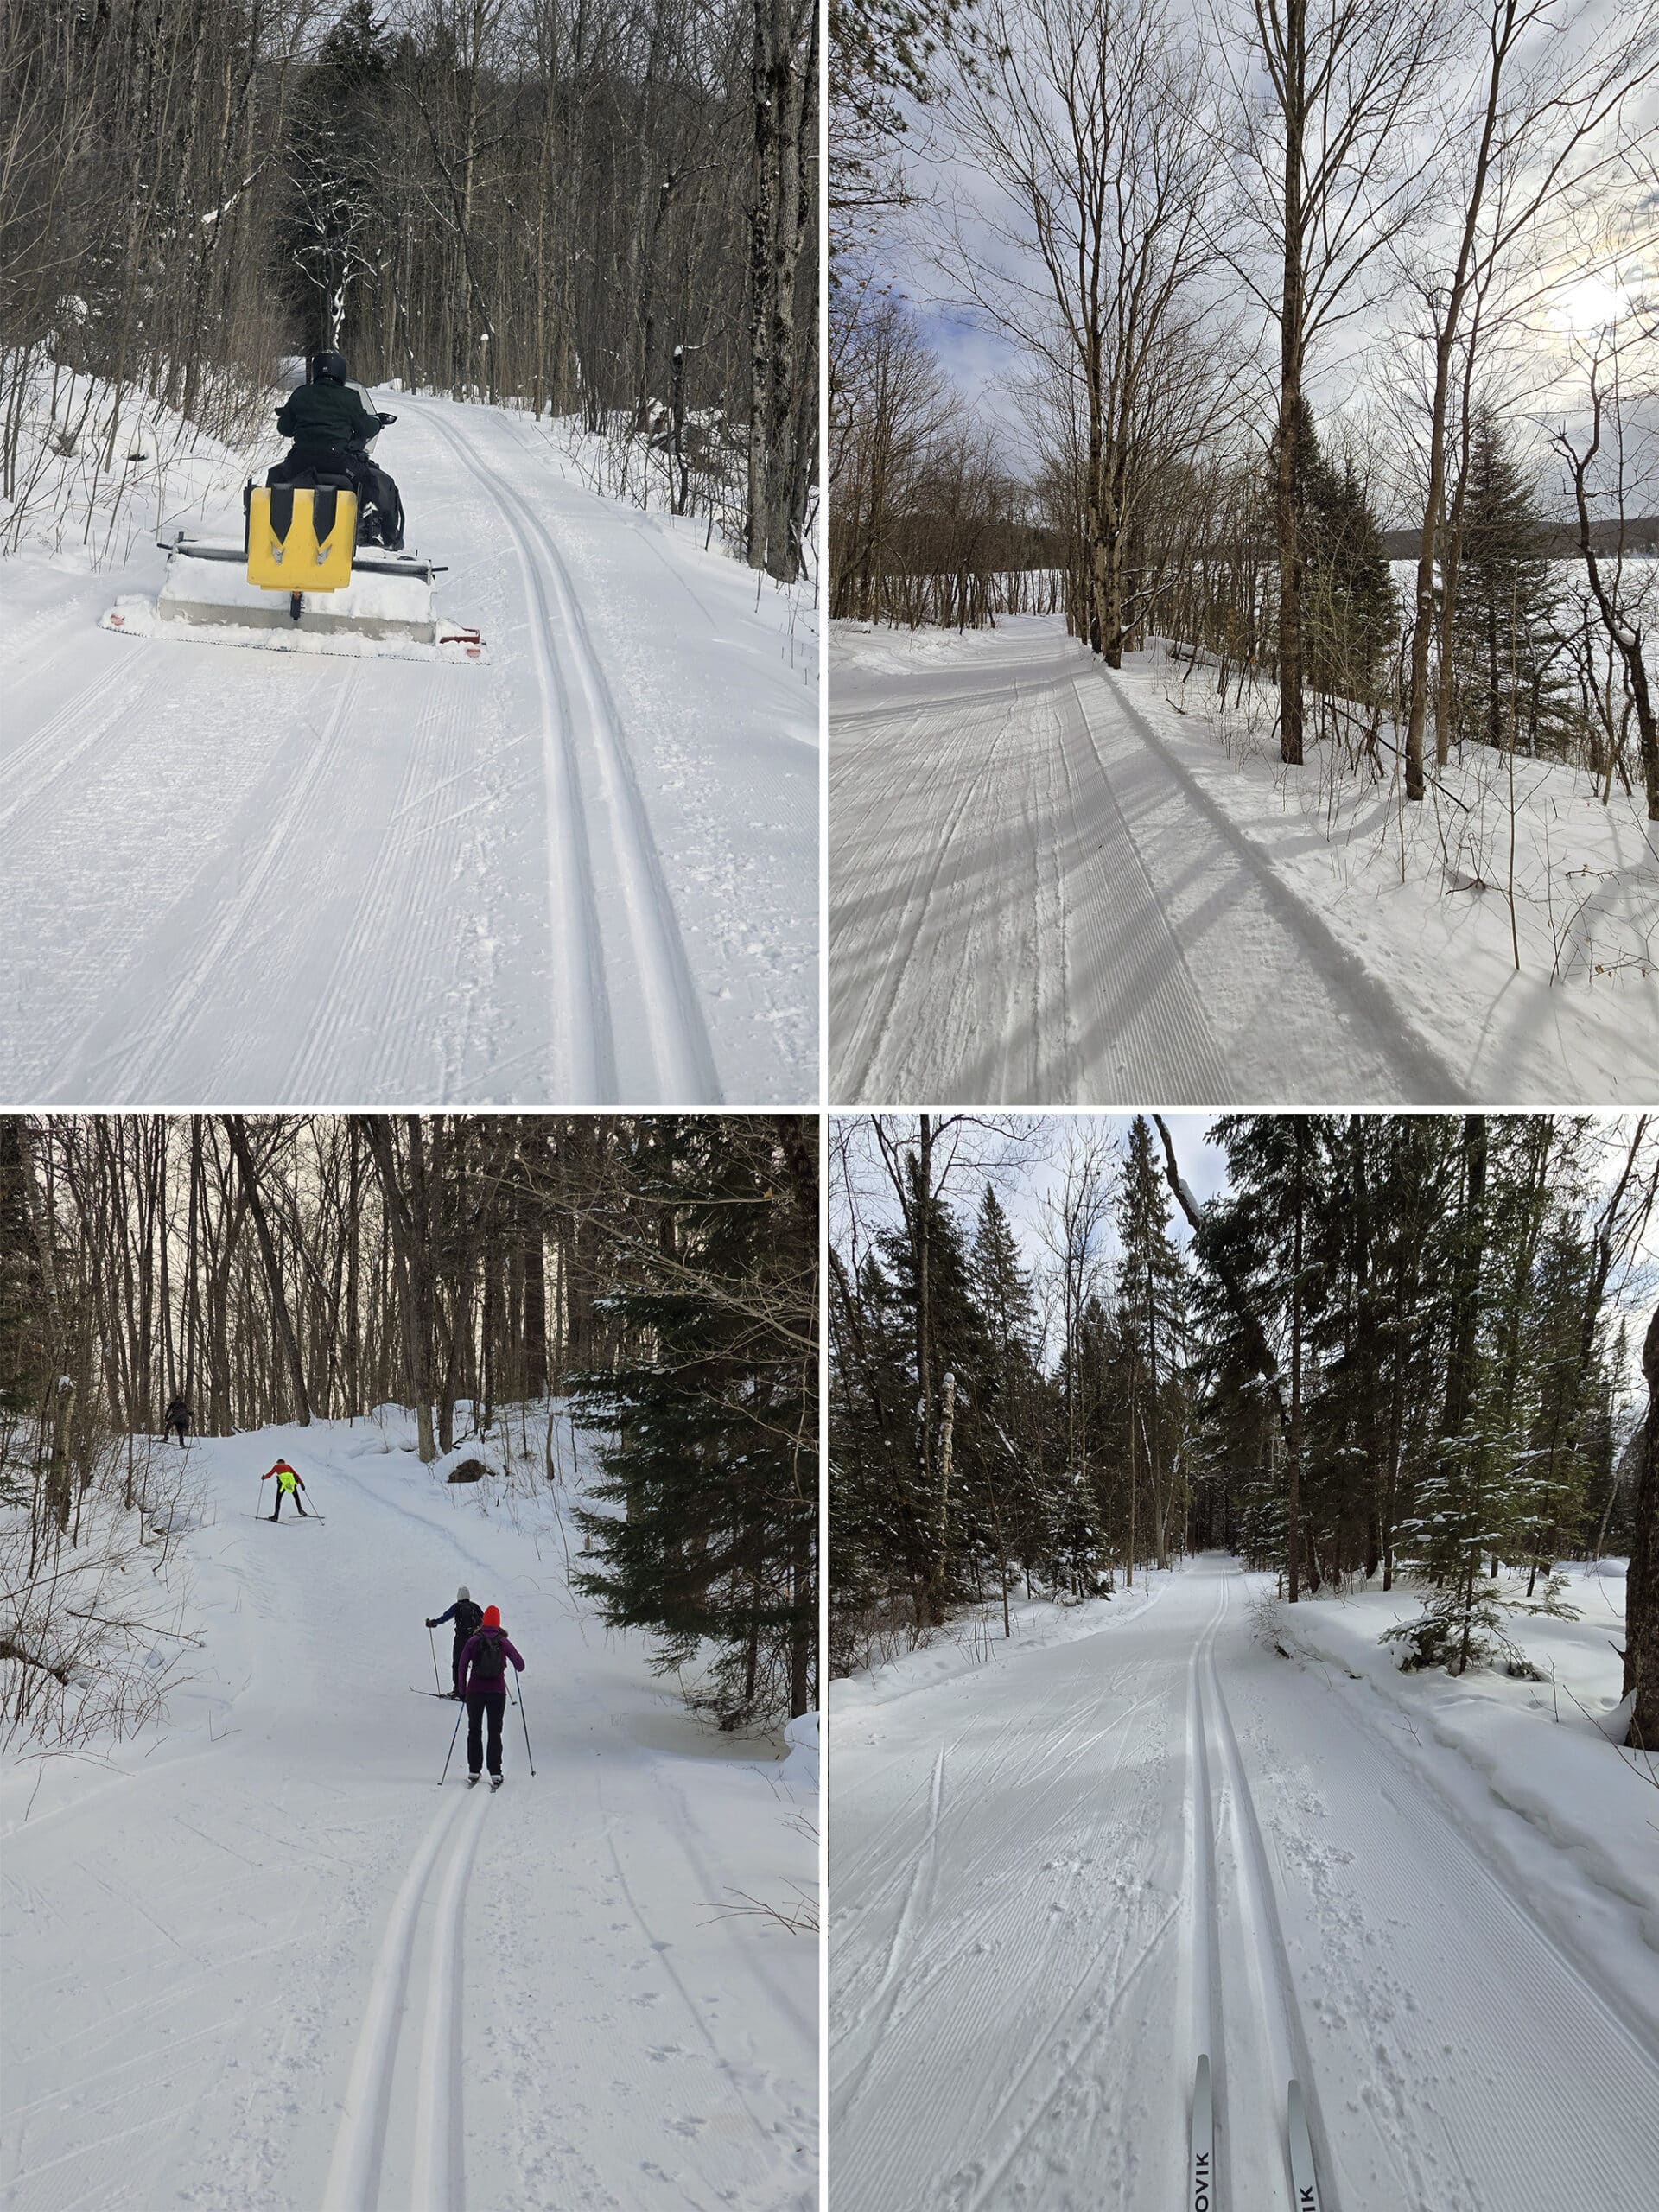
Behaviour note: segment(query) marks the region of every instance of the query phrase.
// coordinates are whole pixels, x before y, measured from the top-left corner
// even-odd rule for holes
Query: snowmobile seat
[[[309,485],[249,486],[245,493],[247,573],[250,582],[263,588],[295,594],[335,591],[350,584],[357,536],[358,501],[348,479],[321,480]]]

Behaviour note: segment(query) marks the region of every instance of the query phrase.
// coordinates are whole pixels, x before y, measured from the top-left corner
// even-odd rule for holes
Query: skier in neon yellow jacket
[[[301,1518],[307,1517],[298,1492],[304,1490],[303,1481],[285,1459],[280,1459],[262,1478],[262,1482],[275,1478],[276,1481],[276,1509],[269,1518],[274,1522],[279,1519],[281,1505],[285,1497],[291,1497]]]

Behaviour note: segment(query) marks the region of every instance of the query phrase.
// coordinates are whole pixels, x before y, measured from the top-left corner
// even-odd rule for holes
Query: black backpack
[[[457,1602],[454,1617],[456,1635],[463,1645],[478,1629],[482,1621],[483,1611],[474,1601]]]
[[[470,1680],[486,1688],[499,1687],[504,1681],[505,1660],[503,1644],[504,1631],[498,1630],[480,1630],[477,1649],[473,1658]]]

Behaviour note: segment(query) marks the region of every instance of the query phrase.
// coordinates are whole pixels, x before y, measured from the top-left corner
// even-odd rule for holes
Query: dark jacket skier
[[[347,364],[337,352],[317,353],[309,365],[310,381],[292,391],[276,418],[278,432],[295,442],[284,461],[268,472],[267,482],[274,487],[317,468],[348,474],[362,498],[371,500],[381,518],[380,541],[390,550],[402,550],[404,518],[397,489],[391,478],[369,458],[365,447],[391,418],[370,410],[347,380]]]
[[[484,1618],[482,1609],[471,1600],[467,1586],[458,1587],[455,1602],[441,1615],[427,1620],[425,1624],[431,1629],[454,1619],[454,1639],[452,1655],[452,1697],[459,1700],[461,1694],[461,1663],[463,1649]]]
[[[467,1642],[460,1659],[460,1682],[468,1716],[467,1751],[469,1775],[475,1781],[483,1765],[482,1725],[487,1716],[488,1726],[487,1764],[493,1788],[501,1781],[501,1732],[506,1700],[505,1664],[508,1660],[520,1674],[525,1663],[502,1629],[499,1608],[493,1605],[485,1611],[480,1627]]]
[[[167,1408],[164,1418],[163,1441],[176,1429],[181,1448],[186,1443],[188,1430],[194,1418],[188,1401],[181,1395],[175,1396]]]

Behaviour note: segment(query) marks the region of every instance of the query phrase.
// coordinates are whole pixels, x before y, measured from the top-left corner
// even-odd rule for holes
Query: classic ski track
[[[461,2045],[461,1955],[467,1881],[483,1819],[483,1806],[493,1793],[481,1783],[476,1793],[480,1802],[462,1813],[459,1843],[449,1856],[438,1901],[429,1967],[425,2015],[418,2070],[419,2132],[412,2185],[412,2202],[425,2212],[464,2212]]]
[[[985,798],[1016,719],[1052,714],[1055,733],[1035,744],[1053,782],[1033,817],[1024,792],[1002,793],[1000,805],[987,808],[987,852],[996,854],[998,881],[1025,887],[1024,913],[1041,916],[1045,857],[1052,864],[1052,902],[1058,920],[1050,945],[1039,932],[1029,974],[1008,973],[1004,1014],[1013,1014],[1014,992],[1028,982],[1033,999],[1025,1020],[1005,1019],[995,1090],[1001,1099],[1077,1097],[1087,1089],[1096,1055],[1079,1021],[1089,1020],[1103,978],[1146,978],[1140,997],[1113,1025],[1110,1048],[1128,1063],[1124,1080],[1131,1095],[1222,1103],[1233,1090],[1179,938],[1164,912],[1110,776],[1081,683],[1058,669],[1052,683],[1016,690],[973,779],[937,834],[929,866],[911,894],[897,952],[889,956],[864,1011],[852,1014],[841,1090],[845,1096],[957,1096],[963,1088],[960,1073],[914,1066],[913,1056],[884,1066],[905,980],[965,813]],[[954,746],[953,730],[971,719],[971,702],[947,699],[932,704],[942,747]],[[937,1027],[941,1035],[962,1027],[946,1007]],[[1065,848],[1077,856],[1070,868],[1060,865]],[[924,720],[931,710],[925,703],[910,719]]]
[[[143,1005],[136,1020],[129,1007],[98,1015],[59,1056],[46,1090],[53,1096],[76,1074],[91,1078],[112,1060],[121,1058],[122,1095],[160,1096],[170,1071],[192,1034],[192,1015],[207,982],[264,899],[271,878],[287,861],[289,841],[328,767],[331,750],[359,680],[355,671],[340,687],[326,720],[279,802],[270,836],[246,871],[233,898],[194,939],[198,949],[188,955],[183,974],[160,1002]],[[164,918],[157,933],[164,941],[179,926],[196,895],[200,877]],[[131,1058],[152,1034],[161,1040],[147,1065]],[[118,1020],[124,1026],[114,1041],[95,1051],[99,1039]]]
[[[393,1902],[371,1977],[325,2187],[322,2212],[374,2212],[378,2203],[385,2135],[406,1987],[410,1977],[422,1901],[434,1866],[446,1846],[464,1825],[467,1791],[448,1791],[412,1856]]]
[[[1219,1910],[1215,1824],[1215,1802],[1211,1774],[1208,1716],[1204,1691],[1204,1660],[1214,1643],[1227,1609],[1227,1590],[1224,1582],[1213,1615],[1195,1643],[1189,1660],[1187,1714],[1188,1780],[1186,1807],[1190,1912],[1188,1968],[1192,1977],[1190,2011],[1194,2028],[1193,2072],[1198,2056],[1208,2055],[1211,2067],[1212,2132],[1216,2147],[1211,2178],[1220,2186],[1215,2202],[1218,2212],[1229,2212],[1235,2201],[1227,2147],[1230,2134],[1225,2125],[1224,2037],[1222,2030]]]
[[[685,952],[674,905],[616,703],[591,637],[566,558],[535,508],[484,461],[480,464],[519,513],[542,546],[557,593],[565,631],[575,647],[574,664],[584,696],[601,776],[607,823],[625,890],[637,968],[644,974],[652,1007],[652,1036],[672,1047],[664,1065],[658,1064],[658,1093],[671,1084],[675,1103],[719,1104],[722,1096],[700,996]]]
[[[854,1071],[837,1085],[838,1094],[849,1100],[869,1096],[874,1069],[891,1028],[900,989],[912,964],[931,899],[950,852],[951,842],[967,810],[989,785],[997,754],[1006,739],[1018,702],[1009,706],[980,766],[957,803],[941,831],[928,872],[911,899],[897,950],[888,956],[875,997],[875,1008],[855,1022],[850,1047]],[[905,1084],[891,1085],[880,1095],[897,1097],[906,1094]],[[870,1040],[860,1048],[860,1033]],[[925,1084],[922,1094],[931,1095]],[[836,934],[832,919],[831,942]]]
[[[1217,1744],[1230,1802],[1230,1824],[1239,1859],[1239,1916],[1262,1985],[1259,1992],[1265,2014],[1258,2024],[1271,2047],[1273,2022],[1266,2013],[1269,1984],[1282,2018],[1286,2044],[1304,2094],[1321,2196],[1321,2212],[1338,2212],[1339,2202],[1329,2139],[1325,2130],[1307,2040],[1277,1901],[1271,1866],[1214,1655],[1214,1637],[1205,1643],[1200,1664],[1207,1682]],[[1281,2145],[1287,2203],[1291,2200],[1287,2141],[1284,2128],[1283,2100],[1287,2082],[1274,2084],[1278,2101],[1273,2114]],[[1223,1615],[1230,1605],[1230,1582],[1223,1580]]]
[[[559,720],[567,736],[576,724],[550,652],[556,623],[545,586],[551,583],[569,663],[582,696],[588,752],[596,770],[603,804],[600,822],[611,855],[632,953],[632,977],[644,991],[653,1079],[649,1103],[718,1104],[721,1092],[709,1034],[658,854],[620,725],[564,560],[535,509],[481,457],[475,457],[441,417],[421,411],[493,500],[511,531],[541,615],[541,634],[532,637],[545,702],[563,706]],[[573,743],[565,746],[567,798],[584,823],[584,847],[594,830],[583,808]],[[595,914],[590,957],[606,1005],[605,947]],[[615,1103],[632,1103],[620,1095],[613,1059],[610,1093]],[[589,905],[594,905],[590,862]]]
[[[549,925],[555,959],[567,947],[575,987],[567,993],[553,993],[556,1009],[568,999],[573,1008],[555,1059],[564,1058],[569,1072],[562,1086],[572,1104],[616,1103],[614,1046],[587,821],[568,708],[557,662],[550,650],[552,624],[541,573],[518,521],[493,483],[437,416],[417,408],[416,417],[442,438],[499,513],[513,543],[525,585],[527,629],[541,706],[543,803],[548,836]]]

